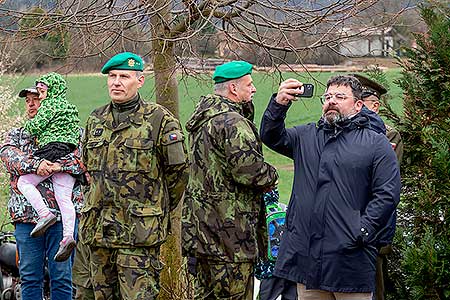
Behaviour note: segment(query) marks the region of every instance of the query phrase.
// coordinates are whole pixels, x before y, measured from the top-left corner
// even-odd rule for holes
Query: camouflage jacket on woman
[[[190,177],[186,191],[183,209],[182,227],[183,251],[185,256],[201,257],[220,261],[237,262],[252,262],[258,254],[258,248],[263,251],[265,236],[265,220],[263,203],[261,195],[264,189],[275,185],[278,177],[275,168],[264,161],[261,142],[254,124],[243,116],[243,106],[216,95],[203,96],[186,126],[189,133],[190,157]]]

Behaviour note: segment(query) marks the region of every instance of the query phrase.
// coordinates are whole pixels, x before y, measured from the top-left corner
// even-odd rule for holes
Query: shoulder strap
[[[159,108],[158,108],[152,113],[153,115],[153,119],[152,124],[156,130],[152,130],[152,140],[155,142],[157,142],[159,134],[160,133],[162,120],[165,114],[163,110]]]

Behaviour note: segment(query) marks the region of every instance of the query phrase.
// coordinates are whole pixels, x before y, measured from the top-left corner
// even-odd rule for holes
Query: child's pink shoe
[[[76,243],[72,236],[68,236],[64,238],[63,239],[60,243],[59,249],[54,258],[55,261],[60,262],[67,260],[70,256],[72,252],[76,245]]]
[[[44,235],[45,231],[57,221],[57,218],[53,213],[49,212],[46,216],[39,218],[39,220],[30,234],[31,237],[38,237]]]

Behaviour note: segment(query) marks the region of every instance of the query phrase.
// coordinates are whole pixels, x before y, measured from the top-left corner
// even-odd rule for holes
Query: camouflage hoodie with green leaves
[[[36,81],[44,83],[48,87],[47,96],[44,100],[41,100],[40,106],[35,117],[27,121],[25,125],[26,130],[37,138],[38,146],[40,148],[51,142],[56,142],[69,143],[74,145],[78,145],[80,135],[78,111],[76,106],[67,101],[66,96],[67,85],[64,79],[60,74],[51,72],[42,76]]]
[[[249,262],[254,260],[258,254],[266,253],[265,213],[262,195],[264,189],[274,186],[278,178],[276,169],[264,161],[262,153],[262,144],[254,124],[243,116],[243,106],[215,94],[202,97],[193,114],[187,123],[186,128],[189,134],[190,175],[183,204],[182,233],[184,255],[230,262]]]

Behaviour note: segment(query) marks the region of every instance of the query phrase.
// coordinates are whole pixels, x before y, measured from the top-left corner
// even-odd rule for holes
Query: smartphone
[[[313,84],[305,83],[307,84],[303,84],[304,91],[303,94],[295,94],[295,97],[310,98],[313,96],[314,89],[314,85]]]

